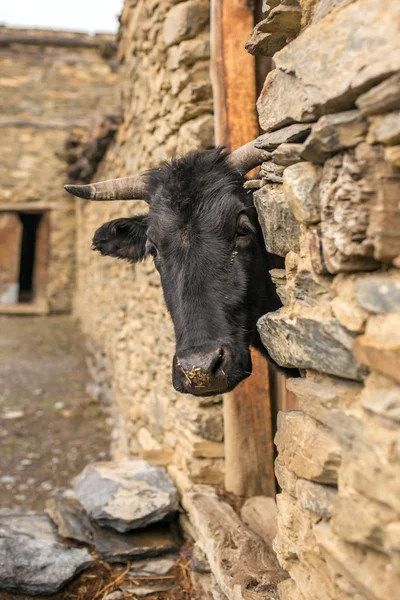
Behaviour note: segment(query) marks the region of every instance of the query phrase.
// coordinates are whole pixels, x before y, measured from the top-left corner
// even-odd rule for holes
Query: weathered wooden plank
[[[184,495],[182,503],[189,516],[196,533],[197,543],[205,554],[218,584],[229,600],[274,600],[278,599],[277,590],[277,584],[284,580],[287,576],[286,572],[281,569],[270,544],[266,544],[259,536],[251,531],[240,519],[229,505],[219,501],[215,494],[201,491],[192,491]]]
[[[245,0],[211,0],[211,44],[212,48],[211,69],[213,85],[216,145],[224,145],[229,149],[234,149],[255,138],[259,133],[255,107],[256,99],[256,71],[254,58],[245,51],[244,45],[254,24],[254,15],[249,3]],[[275,483],[273,471],[274,451],[268,381],[268,365],[258,353],[253,352],[253,374],[224,399],[225,444],[226,464],[225,486],[228,491],[240,496],[269,495],[275,495]]]

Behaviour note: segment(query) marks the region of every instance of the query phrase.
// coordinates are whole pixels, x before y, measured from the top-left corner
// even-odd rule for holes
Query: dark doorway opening
[[[43,214],[19,213],[19,217],[23,226],[21,245],[19,279],[19,290],[18,303],[28,303],[33,301],[35,293],[33,282],[34,280],[34,270],[37,234],[37,230]]]

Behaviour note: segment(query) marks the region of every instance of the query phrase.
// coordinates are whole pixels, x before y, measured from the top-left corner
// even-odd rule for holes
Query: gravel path
[[[19,507],[26,509],[43,510],[48,498],[59,491],[68,488],[70,480],[90,461],[108,458],[109,438],[110,432],[106,412],[99,404],[92,401],[85,391],[88,380],[83,343],[76,324],[67,316],[37,317],[8,317],[0,317],[0,508]]]

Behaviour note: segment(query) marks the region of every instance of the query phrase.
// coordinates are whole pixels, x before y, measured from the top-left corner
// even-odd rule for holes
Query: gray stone
[[[258,191],[254,193],[254,202],[258,212],[258,216],[263,232],[266,247],[269,252],[283,257],[290,251],[299,251],[299,238],[300,232],[299,225],[290,210],[282,189],[282,185],[278,184],[271,184],[265,186]]]
[[[400,111],[395,111],[382,117],[378,117],[376,123],[372,125],[371,130],[372,142],[379,142],[389,146],[392,146],[400,143]]]
[[[304,148],[304,144],[288,143],[283,143],[274,151],[272,155],[272,159],[275,164],[280,165],[287,167],[303,160],[302,155]]]
[[[168,574],[179,558],[178,555],[173,555],[157,558],[152,558],[145,560],[135,561],[131,564],[131,568],[128,576],[133,578],[138,577],[164,576]]]
[[[316,5],[313,13],[311,23],[317,23],[327,15],[330,11],[339,6],[348,0],[319,0]]]
[[[287,280],[286,273],[285,269],[272,269],[269,271],[271,279],[276,288],[276,291],[283,304],[284,305],[288,304],[290,300],[290,293],[287,287]]]
[[[330,517],[332,513],[332,506],[337,494],[337,490],[330,486],[308,481],[304,479],[299,479],[296,483],[296,495],[299,500],[302,507],[311,511],[321,517]]]
[[[400,311],[400,279],[398,276],[396,279],[383,274],[378,274],[357,278],[355,285],[355,296],[359,306],[373,313],[384,313]]]
[[[260,22],[253,30],[250,39],[246,42],[245,47],[248,52],[253,55],[273,56],[278,51],[284,47],[286,43],[286,36],[275,33],[262,32],[262,26],[263,22]]]
[[[57,533],[46,515],[34,513],[22,513],[11,511],[0,514],[0,589],[18,594],[45,595],[56,593],[80,572],[93,564],[94,560],[86,549],[80,549],[64,546],[57,541]]]
[[[300,222],[306,224],[315,223],[320,221],[320,208],[319,185],[321,174],[321,168],[314,165],[308,162],[301,162],[290,166],[285,169],[283,180],[285,197],[295,218]]]
[[[60,536],[64,538],[75,540],[93,546],[101,559],[111,563],[156,556],[177,550],[177,541],[168,527],[164,525],[154,525],[146,529],[125,533],[119,533],[110,528],[99,527],[89,519],[83,508],[77,500],[54,498],[48,502],[47,510],[51,518],[56,525]]]
[[[305,160],[322,164],[333,154],[338,152],[344,149],[354,147],[364,139],[368,128],[367,122],[358,110],[353,110],[322,116],[313,127],[311,133],[304,144],[304,149],[302,155]]]
[[[73,486],[78,499],[90,516],[94,520],[101,526],[107,525],[120,532],[124,532],[146,526],[172,516],[178,510],[178,493],[171,479],[163,467],[154,467],[145,461],[138,461],[100,462],[88,465],[73,481]]]
[[[104,600],[124,600],[124,596],[123,592],[117,590],[113,592],[112,592],[106,596],[105,596]]]
[[[311,318],[286,316],[280,311],[269,313],[259,319],[258,326],[262,341],[272,358],[281,366],[290,368],[311,369],[347,379],[362,380],[368,371],[355,358],[352,352],[352,346],[356,336],[352,335],[335,320],[328,318]]]
[[[362,404],[364,409],[388,421],[395,422],[396,424],[400,423],[400,386],[396,386],[389,389],[381,389],[374,391],[364,390]]]
[[[168,591],[174,586],[174,582],[170,580],[165,580],[163,581],[152,582],[145,585],[135,585],[132,583],[124,583],[120,585],[121,590],[128,594],[133,594],[133,597],[137,598],[138,597],[154,596],[156,594]]]
[[[163,36],[166,45],[171,46],[185,40],[192,38],[202,29],[209,19],[209,3],[203,0],[189,0],[180,3],[172,7],[168,13],[164,22]]]
[[[311,270],[300,266],[297,272],[294,280],[293,293],[294,297],[305,306],[314,306],[320,302],[321,296],[329,294],[329,281],[316,274]]]
[[[296,35],[300,28],[301,14],[301,8],[296,0],[284,0],[273,8],[270,6],[267,11],[267,17],[256,25],[252,32],[251,37],[246,43],[245,47],[251,54],[258,55],[272,56],[285,45],[288,37]]]
[[[265,162],[261,164],[261,169],[260,171],[262,179],[268,182],[277,183],[282,183],[283,179],[283,174],[285,167],[277,165],[272,162]]]
[[[376,83],[400,69],[400,37],[398,33],[398,23],[400,19],[400,4],[389,0],[364,0],[361,11],[359,2],[353,2],[331,13],[329,17],[309,26],[291,43],[275,54],[274,59],[277,68],[268,75],[262,92],[257,104],[262,128],[267,131],[273,130],[294,122],[307,122],[315,120],[324,114],[351,109],[356,98]],[[310,68],[310,57],[312,57],[312,68]]]
[[[400,109],[400,73],[395,74],[363,94],[356,100],[356,104],[363,115],[367,116],[387,112],[391,110]]]
[[[292,142],[301,142],[305,140],[310,132],[312,126],[309,124],[304,124],[296,123],[272,132],[263,134],[257,138],[255,145],[257,148],[269,150],[275,150],[280,144]]]

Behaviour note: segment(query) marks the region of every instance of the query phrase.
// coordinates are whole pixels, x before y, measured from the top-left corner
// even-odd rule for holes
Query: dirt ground
[[[47,499],[60,491],[70,487],[70,481],[88,462],[108,458],[110,427],[105,409],[91,400],[85,391],[88,381],[83,342],[76,325],[69,316],[33,317],[22,317],[2,316],[0,320],[0,508],[44,509]]]
[[[85,391],[88,381],[83,340],[75,323],[67,316],[37,317],[8,317],[0,317],[0,508],[14,508],[44,510],[47,499],[69,488],[71,479],[90,461],[109,459],[110,424],[106,409],[92,400]],[[48,597],[52,600],[102,600],[122,583],[133,585],[155,584],[158,578],[134,580],[128,578],[129,565],[109,565],[97,559],[95,565],[80,575],[58,594]],[[193,600],[197,598],[192,589],[190,577],[190,546],[186,544],[181,550],[181,557],[167,578],[171,580],[172,588],[167,592],[151,594],[145,600]],[[0,591],[0,600],[34,600],[31,596],[10,594]],[[134,593],[123,593],[124,600],[138,598]],[[45,600],[43,596],[35,600]]]

